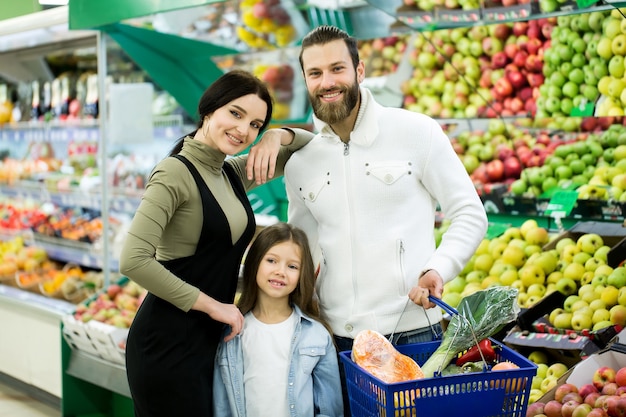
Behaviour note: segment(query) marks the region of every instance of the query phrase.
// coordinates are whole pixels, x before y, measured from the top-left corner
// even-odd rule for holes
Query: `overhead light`
[[[42,5],[51,5],[58,6],[67,5],[69,1],[70,0],[39,0],[39,4]]]

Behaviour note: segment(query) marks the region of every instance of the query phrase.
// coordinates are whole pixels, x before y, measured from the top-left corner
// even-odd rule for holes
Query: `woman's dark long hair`
[[[198,109],[199,121],[195,130],[177,140],[169,154],[170,156],[178,154],[182,148],[183,144],[184,138],[188,136],[193,136],[202,125],[206,116],[210,115],[218,109],[226,105],[236,99],[251,94],[256,95],[264,101],[267,105],[267,110],[265,119],[260,131],[262,132],[270,122],[273,109],[273,102],[272,97],[265,83],[249,72],[235,69],[228,72],[221,76],[206,89],[201,98],[198,105]]]
[[[258,294],[257,273],[259,266],[267,252],[275,245],[285,242],[293,242],[300,248],[301,256],[300,274],[298,283],[295,289],[289,296],[290,303],[298,306],[303,313],[323,324],[332,335],[332,331],[328,325],[321,317],[319,307],[315,293],[315,270],[307,236],[302,230],[287,223],[281,222],[265,227],[257,236],[248,250],[244,263],[242,292],[237,304],[240,310],[244,315],[253,309],[257,302]]]

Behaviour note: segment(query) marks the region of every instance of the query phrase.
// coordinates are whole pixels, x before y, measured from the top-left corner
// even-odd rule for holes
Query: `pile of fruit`
[[[529,393],[529,404],[535,403],[551,390],[556,387],[558,383],[558,379],[562,376],[569,370],[568,366],[561,362],[548,362],[548,355],[543,350],[537,350],[531,352],[528,356],[529,359],[537,365],[537,369],[536,374],[533,378],[530,392]]]
[[[618,417],[626,415],[626,397],[622,394],[626,393],[626,367],[616,368],[608,366],[601,366],[595,370],[588,383],[580,386],[570,383],[565,383],[557,386],[554,392],[554,398],[547,401],[536,401],[528,406],[526,417]]]
[[[386,75],[395,72],[404,55],[409,38],[406,34],[401,36],[391,36],[383,38],[377,38],[370,40],[361,40],[358,44],[360,58],[366,63],[366,73],[368,77],[376,77]]]
[[[274,99],[272,118],[278,120],[287,120],[290,116],[291,108],[291,104],[294,94],[294,68],[289,64],[259,64],[254,67],[253,72],[258,78],[266,82]]]
[[[269,49],[285,47],[295,40],[297,32],[292,23],[290,15],[281,4],[280,0],[244,0],[239,3],[240,13],[240,24],[237,28],[237,34],[240,39],[251,48],[258,49]]]
[[[74,318],[80,322],[86,323],[93,320],[121,328],[129,328],[136,313],[141,303],[147,294],[146,290],[133,281],[130,280],[123,284],[114,283],[109,286],[106,291],[99,294],[94,298],[78,305],[74,314]]]
[[[530,307],[552,292],[557,291],[572,297],[563,307],[552,312],[551,321],[555,328],[579,331],[585,329],[596,331],[608,326],[617,325],[626,326],[626,270],[622,267],[612,268],[607,263],[607,254],[610,249],[599,235],[592,233],[583,234],[575,240],[568,238],[560,239],[553,249],[543,250],[550,238],[547,229],[538,226],[535,220],[527,220],[519,227],[512,227],[496,238],[483,240],[463,271],[456,277],[444,285],[443,300],[450,305],[457,306],[462,297],[494,285],[512,286],[518,289],[518,302],[521,307]],[[557,320],[557,313],[568,313]]]

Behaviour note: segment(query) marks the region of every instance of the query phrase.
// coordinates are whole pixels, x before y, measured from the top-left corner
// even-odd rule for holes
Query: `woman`
[[[304,145],[306,138],[279,150],[279,135],[272,135],[253,148],[248,156],[225,159],[246,149],[268,125],[272,111],[272,100],[265,84],[247,72],[235,70],[223,75],[205,91],[198,105],[200,120],[197,130],[179,141],[167,158],[157,164],[150,177],[143,198],[130,227],[120,260],[120,271],[149,291],[131,326],[126,349],[128,379],[137,417],[175,416],[202,417],[212,416],[212,388],[214,356],[224,325],[229,325],[232,330],[225,340],[229,340],[240,332],[243,325],[243,316],[233,303],[242,256],[255,231],[254,215],[245,191],[262,182],[258,177],[268,160],[276,159],[277,173],[281,175],[285,163],[292,151]],[[246,172],[246,160],[254,157],[256,183]]]

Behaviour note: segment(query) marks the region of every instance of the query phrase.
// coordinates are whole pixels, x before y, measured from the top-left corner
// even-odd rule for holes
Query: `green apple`
[[[527,288],[532,284],[545,284],[545,274],[542,268],[536,265],[529,264],[531,265],[526,264],[518,270],[519,279],[520,279],[523,285]]]
[[[556,289],[563,294],[567,296],[575,294],[578,288],[577,282],[570,278],[563,277],[556,282]]]
[[[592,331],[596,332],[602,329],[613,326],[613,323],[609,320],[605,321],[602,321],[597,323],[593,325],[592,330]]]
[[[603,246],[604,244],[602,237],[596,233],[587,233],[580,236],[577,240],[576,244],[578,248],[582,251],[592,255],[596,252],[596,250]]]
[[[607,280],[607,284],[614,287],[619,288],[626,286],[626,268],[622,266],[615,268],[612,273],[608,275]]]
[[[626,287],[622,287],[619,289],[618,296],[618,304],[622,305],[626,305]]]
[[[535,362],[537,366],[536,375],[537,376],[543,379],[547,374],[547,370],[549,366],[547,361],[545,362]],[[546,361],[547,359],[547,354],[546,356]]]
[[[556,268],[558,262],[558,258],[553,252],[549,251],[543,251],[538,255],[534,261],[534,264],[539,265],[547,276],[554,272]]]
[[[563,308],[566,312],[570,313],[573,312],[572,307],[574,303],[580,300],[581,300],[580,296],[576,294],[572,294],[574,295],[567,296],[563,303]]]
[[[542,381],[540,386],[542,391],[545,393],[549,391],[553,388],[557,386],[558,378],[550,375],[547,375]]]
[[[546,365],[545,370],[547,371],[548,356],[546,352],[544,351],[539,350],[535,350],[530,353],[529,352],[528,359],[530,360],[537,365],[542,364]],[[545,377],[546,374],[544,372],[541,376],[537,371],[536,375],[541,377],[541,378]]]
[[[486,273],[490,270],[494,263],[494,259],[491,254],[485,253],[486,254],[481,254],[476,257],[474,261],[474,270],[482,271]]]
[[[601,322],[610,320],[610,311],[605,308],[600,308],[593,311],[592,320],[593,325],[595,325]]]
[[[534,283],[529,286],[528,285],[527,291],[526,291],[529,296],[538,296],[539,298],[543,297],[546,293],[546,289],[545,285],[536,283]]]
[[[511,270],[506,270],[500,275],[499,280],[500,284],[504,286],[511,286],[514,282],[518,280],[518,273],[517,269],[509,269]]]
[[[556,316],[553,323],[554,327],[561,329],[571,329],[572,327],[571,321],[573,316],[574,315],[570,312],[567,312],[556,315]]]
[[[465,276],[465,278],[466,284],[464,288],[467,288],[468,283],[476,283],[480,284],[483,280],[483,279],[487,277],[487,272],[480,270],[474,270],[470,272]]]
[[[571,238],[569,237],[565,237],[556,242],[556,248],[558,253],[560,254],[563,252],[564,248],[571,245],[576,246],[576,242]]]
[[[505,263],[513,266],[517,268],[523,266],[527,259],[527,256],[524,249],[514,245],[510,242],[503,251],[500,259]]]
[[[587,329],[591,329],[593,325],[592,315],[586,313],[582,313],[576,312],[578,313],[573,313],[571,321],[571,325],[573,330],[580,331]]]
[[[461,276],[457,276],[450,281],[445,284],[444,287],[444,292],[452,292],[461,293],[465,287],[466,283],[466,279],[465,278]]]
[[[553,325],[557,316],[567,312],[562,308],[558,307],[558,308],[553,309],[550,313],[548,317],[549,322]]]
[[[568,371],[568,367],[563,363],[559,362],[555,362],[549,366],[546,372],[546,377],[554,377],[558,379]]]
[[[585,263],[590,259],[592,258],[592,254],[590,254],[586,252],[580,252],[576,254],[575,254],[573,258],[573,263],[577,263],[583,265],[583,267],[585,267]]]
[[[601,261],[595,257],[591,257],[586,261],[584,265],[586,270],[592,272],[594,272],[601,263]]]

